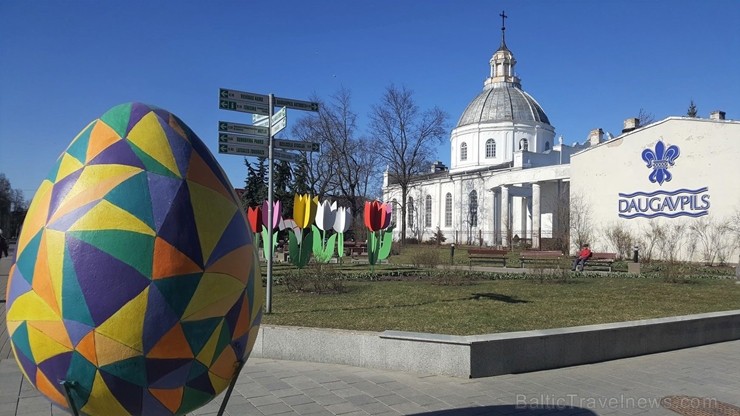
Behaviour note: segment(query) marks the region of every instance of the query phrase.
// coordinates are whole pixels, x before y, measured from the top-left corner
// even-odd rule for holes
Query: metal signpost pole
[[[270,315],[272,303],[272,279],[273,257],[273,239],[272,235],[274,226],[273,221],[273,142],[273,135],[271,123],[273,114],[273,107],[274,95],[269,93],[268,104],[268,142],[268,206],[267,237],[263,243],[266,245],[267,260],[266,294],[265,313]]]

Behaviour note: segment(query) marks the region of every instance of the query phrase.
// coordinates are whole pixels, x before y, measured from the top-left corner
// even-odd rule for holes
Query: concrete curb
[[[598,362],[740,339],[740,310],[565,328],[472,336],[458,336],[392,331],[368,332],[281,326],[261,325],[252,354],[254,357],[351,365],[351,366],[473,378],[550,369]]]

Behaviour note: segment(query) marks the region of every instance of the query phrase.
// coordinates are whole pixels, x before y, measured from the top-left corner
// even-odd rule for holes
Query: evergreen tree
[[[698,117],[697,113],[697,109],[692,99],[690,102],[689,108],[688,108],[687,112],[687,116],[689,117],[696,118]]]
[[[275,160],[273,175],[273,201],[281,201],[282,207],[282,213],[283,218],[291,218],[293,215],[293,203],[294,197],[291,189],[292,170],[290,165],[287,161]]]
[[[258,158],[255,165],[251,164],[245,157],[245,164],[247,167],[248,175],[245,181],[245,192],[242,199],[245,206],[250,207],[261,205],[267,198],[267,185],[268,175],[266,162],[266,158]]]
[[[291,189],[291,194],[304,194],[313,193],[309,185],[308,162],[305,154],[302,154],[301,158],[296,164],[294,171],[292,184]]]

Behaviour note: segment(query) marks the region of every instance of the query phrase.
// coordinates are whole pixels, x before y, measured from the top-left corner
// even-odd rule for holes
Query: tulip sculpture
[[[337,253],[340,260],[344,255],[344,233],[350,228],[352,221],[351,208],[338,207],[334,223],[333,228],[336,233],[337,239]]]
[[[364,221],[366,226],[369,230],[368,237],[368,260],[371,265],[375,265],[377,261],[387,258],[390,253],[392,242],[392,227],[390,227],[391,205],[377,201],[368,202],[364,205]]]
[[[300,229],[300,234],[294,229],[289,235],[289,245],[290,261],[299,269],[303,268],[309,261],[312,249],[311,231],[308,228],[314,220],[317,211],[318,201],[317,197],[312,198],[307,194],[303,195],[295,195],[294,200],[293,214],[296,227]]]
[[[318,262],[327,263],[332,257],[334,252],[335,242],[338,235],[335,234],[326,239],[326,231],[332,229],[335,222],[337,211],[337,202],[331,204],[325,199],[317,208],[315,220],[315,225],[312,225],[313,237],[313,253],[315,258]]]
[[[266,199],[261,207],[262,235],[262,241],[264,242],[263,251],[266,259],[270,254],[267,247],[268,239],[268,223],[269,215],[268,211],[269,203]],[[273,230],[272,237],[272,252],[274,255],[277,244],[278,233],[275,233],[274,230],[277,229],[282,219],[281,212],[282,206],[280,201],[273,201],[273,209],[272,214],[273,218],[272,225]]]
[[[260,243],[260,234],[262,227],[262,218],[261,209],[258,205],[257,207],[247,207],[247,219],[252,231],[255,250],[258,250]]]

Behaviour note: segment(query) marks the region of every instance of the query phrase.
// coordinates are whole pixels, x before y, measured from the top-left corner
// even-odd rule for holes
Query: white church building
[[[451,158],[449,170],[440,161],[431,166],[428,174],[419,176],[408,190],[406,236],[426,241],[439,230],[448,243],[461,243],[488,246],[509,246],[510,242],[523,242],[537,249],[545,242],[557,239],[565,233],[563,204],[567,204],[571,155],[603,139],[597,135],[582,145],[569,146],[555,139],[555,130],[543,109],[533,97],[523,90],[515,71],[516,60],[506,44],[503,27],[501,44],[490,60],[490,73],[483,86],[483,91],[471,101],[460,117],[450,136]],[[384,176],[383,201],[392,202],[397,208],[401,202],[401,189],[394,181],[392,172],[386,172]],[[396,235],[400,236],[400,222],[395,215]]]
[[[555,130],[542,107],[524,90],[514,71],[516,60],[506,45],[503,27],[501,45],[490,60],[490,72],[481,92],[464,110],[450,136],[451,158],[449,170],[440,162],[434,163],[427,174],[420,175],[410,184],[406,206],[406,237],[425,241],[442,232],[446,243],[470,244],[491,247],[510,247],[518,244],[536,249],[565,249],[573,253],[580,243],[589,242],[594,251],[614,252],[627,257],[636,244],[644,255],[655,258],[721,263],[736,263],[740,251],[740,122],[725,119],[725,112],[715,111],[709,118],[671,117],[641,127],[639,119],[626,119],[621,136],[605,138],[602,129],[591,130],[585,142],[569,146],[556,139]],[[401,190],[390,171],[384,174],[383,200],[394,204],[395,239],[400,237]]]

